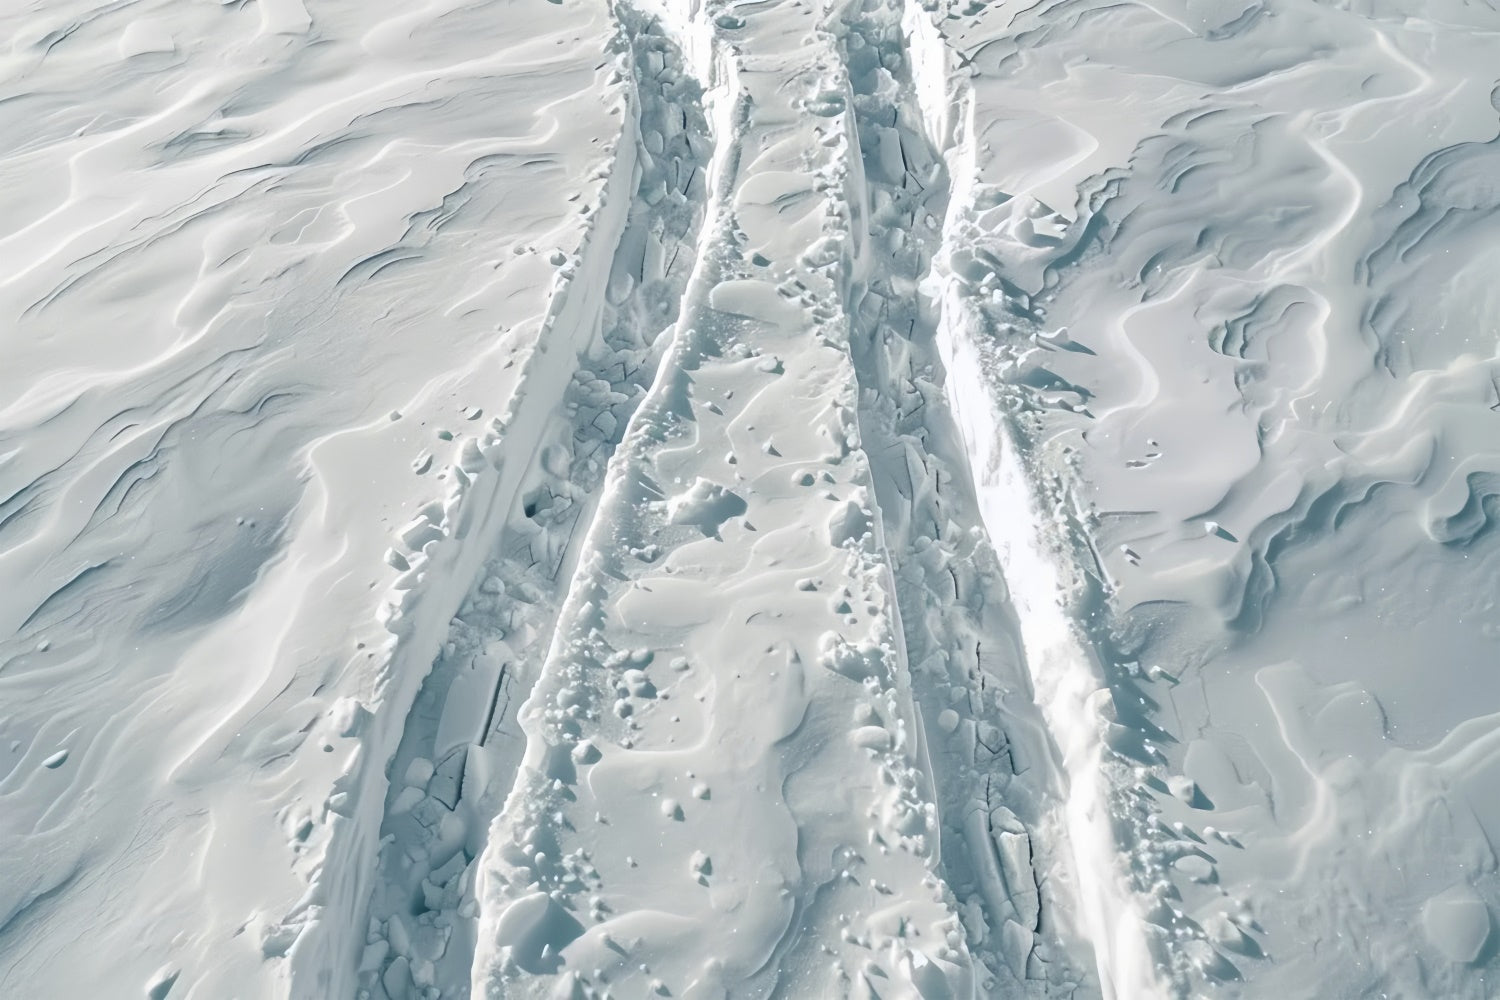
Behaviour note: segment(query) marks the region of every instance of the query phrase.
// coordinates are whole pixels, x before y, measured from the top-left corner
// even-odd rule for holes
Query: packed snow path
[[[849,81],[830,14],[797,3],[715,16],[709,31],[721,146],[710,169],[714,197],[700,261],[671,347],[614,463],[547,664],[523,714],[528,746],[522,772],[481,858],[476,996],[551,995],[559,977],[585,995],[973,995],[978,977],[951,894],[938,872],[940,833],[919,717],[915,714],[868,459],[860,443],[850,317],[870,250],[863,224],[865,186]]]
[[[873,820],[874,847],[910,839],[927,863],[873,883],[895,901],[941,891],[937,876],[953,872],[963,930],[945,909],[937,955],[964,958],[961,942],[973,942],[984,963],[974,974],[961,965],[952,988],[994,990],[1000,979],[1067,994],[1092,973],[1070,965],[1054,934],[1034,860],[1045,860],[1057,886],[1067,885],[1055,856],[1066,836],[1056,825],[1035,847],[1024,814],[1033,825],[1050,821],[1051,749],[1039,720],[1029,716],[1029,685],[1014,641],[1003,584],[957,477],[927,447],[931,435],[952,462],[962,460],[952,421],[944,421],[940,365],[932,347],[931,312],[914,306],[944,209],[943,169],[923,129],[917,104],[897,96],[909,84],[900,7],[876,7],[862,14],[797,7],[759,17],[763,39],[735,17],[672,20],[680,46],[663,37],[662,18],[624,7],[615,10],[629,39],[643,168],[631,218],[654,239],[652,219],[692,216],[683,210],[707,184],[717,195],[699,249],[673,244],[666,276],[655,275],[627,230],[611,272],[611,285],[629,302],[632,292],[654,287],[655,302],[681,282],[662,281],[678,262],[701,261],[651,396],[630,432],[598,509],[590,502],[588,477],[570,477],[570,490],[585,502],[538,521],[555,505],[538,502],[540,487],[512,513],[527,536],[526,521],[570,528],[581,511],[595,518],[568,608],[556,613],[572,561],[568,546],[538,561],[536,545],[557,549],[545,531],[525,544],[525,566],[502,557],[456,619],[450,644],[424,683],[391,768],[377,887],[360,958],[359,989],[381,995],[463,993],[473,959],[481,981],[557,965],[571,940],[546,940],[552,922],[614,926],[605,916],[626,904],[597,890],[578,900],[580,866],[641,865],[614,829],[565,847],[565,831],[606,824],[602,788],[593,790],[565,816],[552,799],[580,802],[568,786],[586,774],[620,772],[614,796],[674,801],[647,820],[700,827],[665,790],[658,757],[641,756],[646,722],[683,684],[702,688],[695,702],[665,714],[670,730],[655,741],[690,741],[674,759],[710,797],[708,781],[725,746],[756,745],[770,755],[768,777],[736,771],[713,811],[751,829],[766,821],[735,863],[720,856],[716,883],[725,886],[756,881],[756,869],[774,855],[778,828],[805,829],[796,844],[821,836],[843,879],[872,843],[870,823],[857,821],[840,839],[821,813],[791,823],[763,816],[779,796],[767,789],[803,782],[836,788],[853,760],[891,758],[873,771],[896,777],[906,799],[902,832],[878,823],[886,793],[872,777],[865,796],[844,807]],[[732,550],[756,541],[752,534],[723,537],[719,527],[782,522],[809,559],[819,537],[843,575],[781,579],[779,550],[710,573],[662,550],[703,536]],[[780,924],[741,946],[773,952],[854,931],[829,921],[832,875],[798,856],[784,858],[785,884],[775,891]],[[653,623],[689,616],[699,632],[745,641],[745,627],[760,619],[789,622],[787,611],[765,603],[780,587],[800,597],[834,587],[799,643],[765,651],[781,668],[752,669],[721,637],[716,644]],[[832,684],[821,700],[853,710],[860,695],[850,679],[872,683],[867,717],[838,719],[838,712],[809,698],[799,707],[802,662],[834,655],[823,647],[844,644],[883,661]],[[749,419],[729,417],[752,399],[758,407],[778,398],[777,388],[808,409],[806,424],[826,430],[812,441],[786,434],[795,449],[812,448],[819,461],[786,454]],[[823,748],[798,752],[788,720],[735,736],[760,699],[790,698],[790,717],[834,719],[833,737],[855,741],[841,756]],[[482,828],[515,771],[516,737],[507,710],[531,689],[531,751],[497,829],[497,842]],[[708,147],[691,122],[703,94],[682,76],[693,51],[704,82],[715,81],[721,150],[713,162],[690,155]],[[678,413],[684,377],[695,393],[712,384],[710,359],[730,357],[719,399],[704,412]],[[687,610],[700,600],[653,573],[701,577],[696,593],[748,594],[714,616]],[[645,844],[636,852],[649,864],[633,879],[627,871],[625,901],[656,878],[675,850]],[[922,949],[895,959],[906,977],[933,983],[949,980]],[[837,988],[807,986],[812,958],[764,974],[794,990]],[[872,464],[854,443],[853,413],[875,429],[883,455]],[[788,38],[810,29],[823,41],[810,64],[792,60]],[[923,717],[943,760],[938,804],[920,800],[933,783]],[[690,872],[669,871],[665,887],[687,878],[705,886],[716,862],[705,850]],[[584,989],[610,991],[616,956],[581,974]],[[892,973],[832,965],[842,987]],[[763,480],[774,472],[792,475],[778,514]],[[825,466],[852,465],[854,508]],[[888,539],[869,485],[897,504]],[[653,680],[647,662],[677,660],[684,677]],[[754,965],[715,971],[725,986],[753,980]],[[525,902],[483,890],[477,879],[503,879]],[[596,622],[600,605],[632,608],[630,620]],[[810,362],[785,349],[765,361],[765,349],[789,335]],[[850,630],[856,605],[875,617],[873,632]],[[707,648],[710,661],[695,672],[682,652]],[[585,408],[573,437],[588,440],[595,413]],[[675,200],[661,200],[659,166],[667,166]],[[846,388],[833,396],[812,391],[835,374]],[[945,863],[937,850],[945,822],[954,847]],[[908,691],[909,656],[917,655],[922,679]],[[553,642],[552,658],[534,690],[536,664]],[[898,635],[897,591],[912,620]],[[657,521],[641,518],[640,504],[662,504]],[[738,704],[718,687],[743,688],[750,700]],[[887,551],[922,553],[880,567]],[[650,479],[644,500],[635,481],[643,464]],[[807,510],[806,490],[833,506]],[[724,421],[718,442],[705,439],[716,417]],[[829,739],[827,723],[812,725],[810,739]],[[720,843],[720,835],[698,832],[703,847]],[[545,580],[526,580],[526,569],[545,568]],[[557,774],[556,755],[578,758]],[[555,717],[564,709],[582,721],[561,723]],[[780,95],[786,78],[798,81],[789,95]],[[689,709],[712,714],[684,722]]]

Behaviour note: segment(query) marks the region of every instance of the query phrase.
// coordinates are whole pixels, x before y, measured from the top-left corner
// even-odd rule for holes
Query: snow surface
[[[0,11],[9,42],[0,68],[0,996],[401,1000],[510,997],[1481,998],[1493,995],[1499,833],[1500,445],[1496,12],[1456,0],[1105,3],[1100,0],[560,0],[56,2]]]

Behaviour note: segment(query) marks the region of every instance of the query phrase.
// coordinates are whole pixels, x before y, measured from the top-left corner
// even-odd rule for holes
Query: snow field
[[[0,809],[0,995],[404,999],[483,997],[1486,997],[1496,954],[1497,607],[1500,374],[1493,328],[1497,17],[1468,2],[1102,4],[1091,0],[694,0],[196,4],[65,0],[0,14],[10,42],[0,67]]]

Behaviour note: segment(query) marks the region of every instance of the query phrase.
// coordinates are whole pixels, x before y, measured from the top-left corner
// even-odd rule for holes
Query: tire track
[[[937,308],[929,282],[950,200],[947,168],[924,128],[904,18],[926,17],[899,4],[869,5],[848,17],[844,49],[850,72],[867,188],[871,252],[867,288],[855,317],[854,357],[861,386],[860,427],[871,456],[885,544],[897,585],[912,695],[923,723],[944,840],[941,869],[961,904],[969,946],[992,975],[984,990],[1047,996],[1097,995],[1088,943],[1065,916],[1073,881],[1060,815],[1064,784],[1060,756],[1033,701],[1015,610],[980,516],[960,431],[948,406],[945,368],[936,342]]]
[[[549,327],[537,351],[554,355],[536,377],[524,381],[524,406],[495,421],[496,461],[506,485],[489,500],[503,519],[499,529],[465,539],[464,547],[489,551],[407,713],[384,774],[388,780],[375,855],[369,864],[365,898],[343,918],[356,945],[338,978],[319,982],[316,995],[428,999],[468,996],[477,906],[473,898],[471,861],[482,851],[488,827],[519,758],[513,715],[544,657],[582,533],[590,520],[610,454],[660,360],[663,330],[672,325],[694,257],[706,192],[700,164],[711,149],[698,86],[661,22],[624,5],[616,7],[618,54],[630,121],[614,170],[632,175],[633,193],[603,268],[582,261],[562,264],[593,285],[593,310],[575,318],[572,342]],[[421,556],[409,557],[397,550],[389,558],[405,578],[420,584]],[[410,548],[422,551],[447,526],[408,529]]]
[[[1114,825],[1123,821],[1119,791],[1131,783],[1126,767],[1113,757],[1106,741],[1140,737],[1116,722],[1095,638],[1098,597],[1097,557],[1080,528],[1081,516],[1053,473],[1034,460],[1028,436],[1034,415],[1017,386],[1006,383],[1017,369],[1000,344],[1026,338],[1040,351],[1070,349],[1067,339],[1040,329],[1043,308],[1007,277],[1006,270],[1035,268],[1037,260],[1063,259],[1075,249],[1049,234],[1057,219],[1033,199],[1014,205],[1010,194],[987,182],[985,168],[997,154],[976,131],[975,107],[984,81],[974,65],[979,49],[966,54],[942,30],[960,17],[957,3],[909,18],[916,60],[922,115],[945,139],[953,185],[930,286],[940,305],[934,340],[948,376],[948,389],[981,520],[1006,572],[1018,638],[1037,706],[1061,760],[1056,841],[1072,876],[1068,912],[1076,936],[1091,946],[1098,990],[1105,999],[1165,996],[1161,955],[1166,938],[1148,925],[1130,866],[1118,849]],[[1003,219],[1026,209],[1025,224],[1008,231]]]
[[[710,7],[723,81],[716,107],[732,124],[713,173],[723,194],[669,355],[617,456],[541,681],[523,713],[528,742],[525,764],[489,844],[480,881],[485,905],[474,991],[489,996],[639,996],[973,995],[973,971],[948,889],[932,874],[937,834],[913,716],[902,686],[898,617],[876,528],[869,464],[860,442],[847,312],[865,239],[859,157],[832,11],[793,2]]]

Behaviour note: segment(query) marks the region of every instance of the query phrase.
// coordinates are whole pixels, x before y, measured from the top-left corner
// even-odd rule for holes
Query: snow
[[[1499,593],[1500,357],[1495,350],[1496,15],[1466,2],[1016,3],[1009,0],[551,0],[201,4],[62,0],[0,13],[10,43],[0,67],[0,789],[0,995],[423,1000],[544,996],[971,998],[1486,997],[1495,960]]]

